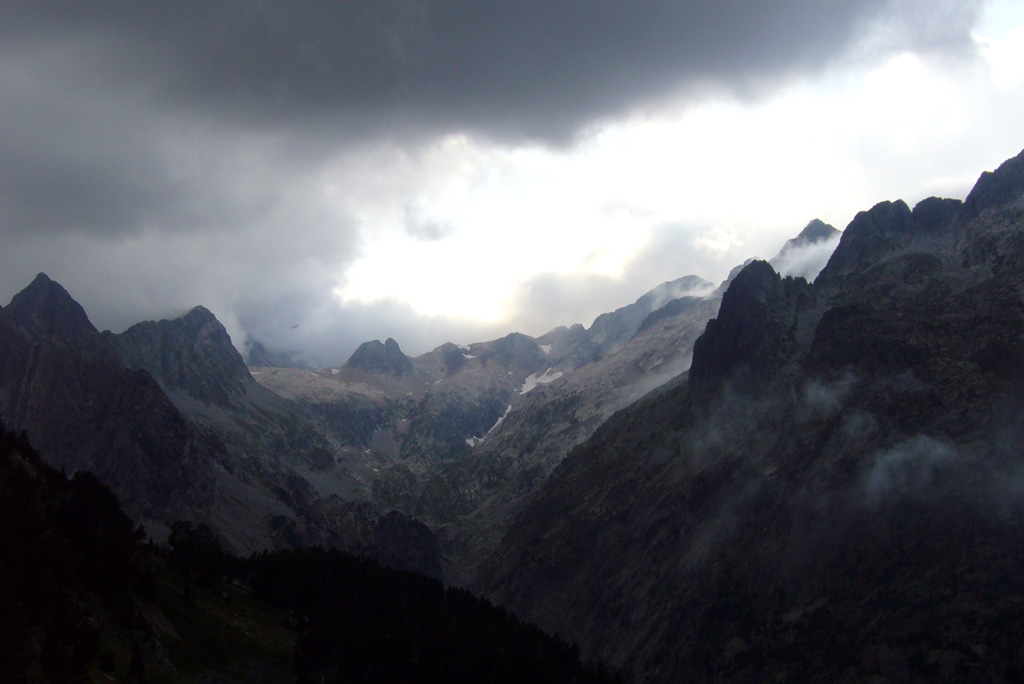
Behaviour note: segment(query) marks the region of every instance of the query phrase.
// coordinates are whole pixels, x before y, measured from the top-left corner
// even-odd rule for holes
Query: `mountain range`
[[[476,589],[544,627],[579,642],[585,656],[606,658],[638,681],[1018,681],[1024,673],[1019,647],[1023,613],[1021,570],[1021,428],[1024,424],[1024,153],[982,177],[964,202],[928,198],[911,209],[902,201],[881,203],[852,220],[826,267],[813,282],[780,277],[767,262],[754,261],[736,276],[694,350],[688,375],[619,412],[563,461],[514,521],[477,578]]]
[[[517,333],[467,346],[449,343],[410,359],[394,339],[366,341],[342,367],[314,369],[259,365],[283,358],[254,342],[247,365],[216,318],[201,306],[174,320],[140,323],[119,334],[98,331],[69,293],[42,273],[0,312],[0,416],[7,427],[25,434],[49,463],[68,472],[90,470],[117,494],[129,515],[161,540],[180,518],[210,525],[233,553],[314,546],[338,548],[470,588],[581,647],[584,658],[609,662],[634,681],[1014,681],[1024,675],[1019,647],[1024,607],[1019,540],[1022,505],[1020,433],[1024,413],[1024,152],[981,177],[965,201],[931,198],[910,206],[886,201],[857,215],[843,232],[814,220],[769,261],[750,260],[717,286],[691,275],[663,284],[624,308],[535,338]]]

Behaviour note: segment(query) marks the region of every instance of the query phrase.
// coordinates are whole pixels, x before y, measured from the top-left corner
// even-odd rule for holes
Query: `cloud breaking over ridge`
[[[322,363],[339,363],[365,337],[395,336],[414,353],[444,341],[436,335],[469,335],[579,320],[627,303],[661,280],[697,271],[708,255],[679,254],[677,272],[636,270],[667,257],[651,251],[656,244],[723,246],[716,259],[735,259],[746,249],[777,249],[776,235],[720,240],[749,229],[703,215],[688,221],[644,206],[627,207],[610,218],[584,205],[602,188],[569,188],[542,176],[549,171],[584,182],[576,168],[615,167],[601,156],[608,125],[629,131],[637,117],[692,111],[708,100],[757,104],[791,82],[817,78],[847,63],[883,63],[887,56],[910,53],[967,64],[978,58],[974,32],[985,5],[977,2],[894,0],[740,2],[578,2],[533,0],[511,3],[421,1],[277,3],[254,2],[125,4],[109,2],[0,2],[0,232],[5,246],[0,287],[9,297],[42,269],[66,285],[102,327],[121,328],[138,320],[173,315],[195,304],[207,304],[231,329],[237,345],[247,332],[283,344],[296,323],[309,332],[293,342]],[[470,269],[464,285],[437,280],[435,312],[399,300],[403,277],[429,258],[445,273],[458,264],[518,259],[517,283],[483,282],[493,268]],[[562,308],[541,309],[530,292],[560,292]],[[494,304],[485,320],[469,320],[484,301]],[[518,237],[533,244],[516,252],[501,245]],[[371,296],[360,273],[382,280]],[[739,163],[751,150],[721,150]],[[433,279],[415,272],[421,287]],[[387,326],[409,331],[404,340]]]

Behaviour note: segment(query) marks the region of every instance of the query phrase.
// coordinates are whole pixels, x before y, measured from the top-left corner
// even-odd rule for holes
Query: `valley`
[[[1016,681],[1023,675],[1024,585],[1019,547],[1023,509],[1021,433],[1024,424],[1024,160],[1023,152],[980,178],[964,201],[928,198],[911,207],[897,199],[860,212],[843,232],[814,220],[770,260],[749,259],[718,285],[690,275],[660,285],[624,308],[535,337],[515,332],[486,342],[448,343],[410,359],[395,339],[366,341],[343,366],[318,369],[260,365],[282,357],[256,343],[248,365],[214,315],[200,305],[178,319],[139,323],[120,333],[98,332],[71,293],[42,273],[0,311],[0,414],[7,429],[24,434],[47,464],[70,474],[88,470],[116,494],[129,517],[163,543],[178,520],[207,525],[237,557],[322,546],[469,590],[579,647],[584,662],[606,662],[630,681]]]

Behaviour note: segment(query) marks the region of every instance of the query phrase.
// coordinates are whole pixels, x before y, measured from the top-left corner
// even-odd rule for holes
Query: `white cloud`
[[[859,211],[885,199],[905,198],[912,203],[930,194],[963,196],[981,171],[993,167],[1024,145],[1016,119],[996,104],[1005,101],[1018,110],[1024,101],[1014,32],[982,48],[978,62],[896,52],[879,61],[848,61],[814,77],[792,83],[755,103],[727,98],[680,102],[593,127],[572,148],[505,147],[460,135],[446,139],[401,167],[409,184],[387,200],[413,202],[423,217],[450,228],[444,237],[428,245],[410,240],[398,230],[397,204],[390,215],[378,204],[359,214],[370,236],[338,293],[344,301],[401,298],[422,314],[475,316],[493,322],[518,316],[516,291],[541,274],[600,276],[620,281],[663,225],[676,225],[691,233],[690,244],[702,257],[700,275],[716,281],[746,257],[769,256],[811,218],[818,217],[841,228]],[[650,286],[685,273],[665,271],[649,274]],[[566,311],[565,323],[582,318]]]

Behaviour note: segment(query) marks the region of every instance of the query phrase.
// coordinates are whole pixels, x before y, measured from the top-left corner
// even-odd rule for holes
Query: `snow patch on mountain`
[[[559,371],[553,371],[550,367],[541,375],[534,373],[527,377],[519,392],[521,394],[525,394],[536,388],[539,384],[547,384],[563,376],[563,372]]]
[[[467,444],[471,448],[484,441],[484,439],[501,425],[512,409],[512,405],[507,405],[506,409],[503,415],[498,418],[494,425],[492,425],[484,435],[480,437],[472,436],[465,440]]]

